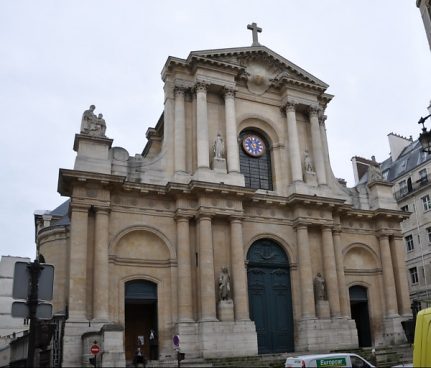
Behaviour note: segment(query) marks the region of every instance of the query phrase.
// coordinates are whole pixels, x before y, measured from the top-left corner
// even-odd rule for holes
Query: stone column
[[[94,274],[93,297],[93,317],[97,320],[107,321],[109,313],[108,309],[109,305],[109,273],[108,252],[109,216],[109,208],[105,208],[97,207],[95,217],[95,238],[94,259],[93,276]]]
[[[198,168],[209,168],[209,148],[208,127],[207,104],[207,88],[206,83],[198,82],[195,87],[196,92],[197,114],[197,158]]]
[[[231,265],[233,284],[233,292],[234,302],[235,320],[249,320],[247,277],[246,270],[243,245],[242,222],[240,218],[231,217],[230,221],[231,243]]]
[[[380,250],[380,256],[382,264],[383,274],[384,292],[384,296],[386,308],[385,312],[387,317],[396,316],[398,311],[396,295],[395,282],[394,277],[392,260],[390,248],[388,235],[384,234],[379,236]]]
[[[300,224],[296,226],[297,238],[298,262],[300,281],[301,293],[302,315],[302,319],[310,319],[316,316],[312,274],[310,253],[307,224]]]
[[[71,208],[71,229],[69,255],[70,264],[69,291],[69,312],[70,320],[87,320],[87,300],[86,296],[87,292],[87,252],[88,230],[88,216],[89,206],[76,204],[72,201]]]
[[[192,282],[191,263],[190,241],[189,224],[189,218],[185,216],[180,215],[176,217],[177,231],[177,248],[178,270],[178,314],[179,322],[188,322],[193,321],[192,288],[191,287]]]
[[[289,155],[290,163],[292,174],[292,181],[303,181],[302,171],[301,158],[299,146],[298,132],[297,125],[295,108],[295,104],[289,101],[286,105],[286,111],[287,123],[288,137]]]
[[[175,118],[174,122],[175,128],[174,127],[175,137],[174,145],[175,149],[175,172],[186,172],[186,137],[185,114],[185,101],[184,103],[185,88],[175,87],[174,91],[175,99]]]
[[[199,227],[199,265],[200,285],[201,321],[216,321],[216,304],[215,281],[213,255],[212,232],[211,218],[209,215],[201,214],[198,219]]]
[[[310,107],[309,112],[311,128],[311,135],[313,154],[313,158],[315,166],[318,182],[320,184],[327,184],[326,176],[326,172],[324,162],[324,154],[322,146],[322,142],[320,132],[319,122],[318,115],[318,108],[314,107]]]
[[[405,259],[405,250],[402,236],[393,236],[391,239],[391,251],[393,256],[392,258],[394,263],[395,273],[395,281],[397,288],[397,292],[398,310],[399,314],[404,315],[411,315],[412,313],[410,305],[410,300],[408,286],[408,282],[406,266]]]
[[[326,280],[326,284],[329,304],[331,313],[331,317],[340,317],[340,303],[338,285],[337,273],[333,240],[332,233],[332,228],[324,226],[322,229],[322,249],[323,257],[324,275]]]
[[[340,234],[340,230],[335,230],[333,233],[333,237],[335,252],[335,259],[337,275],[340,301],[340,307],[342,316],[350,318],[350,305],[349,300],[345,278],[344,269],[344,264],[342,252],[342,246]]]
[[[229,89],[225,88],[225,108],[226,130],[226,138],[227,160],[228,172],[240,172],[239,152],[237,140],[236,114],[235,111],[235,92],[233,89]]]

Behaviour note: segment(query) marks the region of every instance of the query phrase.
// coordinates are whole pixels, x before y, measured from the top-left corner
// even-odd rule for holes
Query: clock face
[[[261,138],[255,135],[248,135],[243,138],[243,139],[242,143],[244,151],[251,156],[256,157],[258,157],[262,155],[265,151],[265,145]]]

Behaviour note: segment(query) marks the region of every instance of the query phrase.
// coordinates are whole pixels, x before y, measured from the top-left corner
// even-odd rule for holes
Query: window
[[[248,130],[241,132],[240,137],[242,143],[239,149],[240,163],[240,170],[244,177],[246,187],[256,189],[273,190],[271,166],[270,148],[267,140],[256,132]]]
[[[424,169],[420,170],[419,173],[419,181],[420,185],[424,185],[424,184],[428,183],[427,171],[425,167]]]
[[[429,228],[426,228],[428,239],[428,240],[431,246],[431,227],[427,227]]]
[[[411,280],[411,284],[417,284],[419,280],[418,281],[418,276],[417,267],[414,267],[409,269]]]
[[[412,251],[414,249],[414,245],[413,236],[411,235],[409,235],[405,237],[405,242],[407,250],[408,251]]]
[[[408,212],[409,212],[409,207],[410,206],[406,205],[401,207],[401,211]]]
[[[407,194],[408,190],[407,188],[407,184],[406,180],[401,180],[403,181],[399,182],[400,194],[403,195]]]
[[[431,203],[429,195],[427,195],[421,198],[423,205],[424,211],[427,211],[431,209]]]

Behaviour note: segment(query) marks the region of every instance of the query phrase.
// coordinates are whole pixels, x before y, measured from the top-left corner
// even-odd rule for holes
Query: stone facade
[[[76,161],[73,169],[60,169],[59,193],[70,198],[69,210],[70,222],[39,229],[38,245],[47,262],[55,264],[62,274],[56,275],[59,291],[54,303],[58,311],[68,307],[69,317],[65,327],[63,364],[75,367],[87,362],[91,341],[98,341],[110,362],[104,365],[123,364],[133,355],[135,333],[141,321],[145,353],[160,360],[173,359],[172,335],[180,335],[180,349],[189,357],[211,357],[253,355],[264,352],[322,350],[404,342],[400,321],[410,314],[402,238],[399,223],[406,215],[397,209],[389,183],[379,180],[348,189],[335,178],[330,167],[324,111],[332,96],[325,92],[328,85],[266,47],[254,42],[251,47],[191,52],[187,59],[169,57],[162,71],[165,92],[164,111],[158,123],[146,133],[148,141],[142,154],[132,156],[103,134],[90,134],[84,130],[75,136]],[[230,300],[219,300],[218,275],[223,266],[230,270]],[[326,282],[326,300],[314,300],[313,279],[320,272]],[[355,320],[369,325],[368,342],[359,340]],[[365,322],[350,312],[361,302],[367,315]],[[147,332],[150,327],[156,329],[157,347],[152,350]],[[222,138],[224,147],[214,149],[217,136]],[[354,290],[365,291],[365,299],[357,298]],[[133,312],[137,302],[143,313]]]

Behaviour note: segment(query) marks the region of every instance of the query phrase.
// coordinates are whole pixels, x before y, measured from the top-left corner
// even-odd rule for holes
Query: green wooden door
[[[248,287],[250,311],[250,317],[255,322],[257,333],[259,354],[285,352],[294,351],[293,336],[293,320],[290,279],[289,265],[287,257],[282,248],[271,240],[264,239],[258,241],[253,244],[248,253]]]

